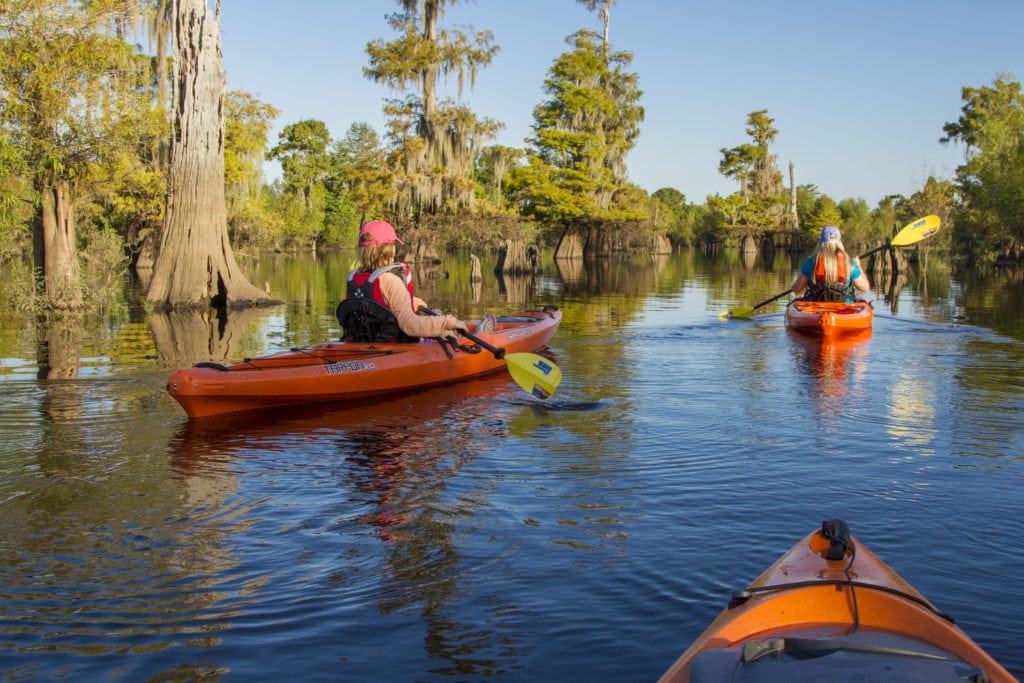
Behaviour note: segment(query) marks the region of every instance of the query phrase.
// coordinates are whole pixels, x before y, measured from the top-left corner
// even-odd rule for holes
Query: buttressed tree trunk
[[[223,102],[226,86],[220,42],[220,2],[212,13],[205,0],[174,0],[172,67],[174,130],[171,141],[168,198],[160,249],[147,298],[156,310],[197,310],[212,306],[237,308],[280,303],[249,282],[238,266],[228,239],[224,182],[224,141]]]
[[[70,185],[67,180],[52,178],[45,183],[40,192],[41,198],[35,237],[35,255],[36,267],[42,272],[47,302],[51,307],[61,310],[71,310],[79,308],[82,304],[75,224]]]

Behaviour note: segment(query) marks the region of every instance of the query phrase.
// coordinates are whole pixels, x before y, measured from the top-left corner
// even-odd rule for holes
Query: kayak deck
[[[870,302],[863,300],[851,302],[819,302],[796,299],[788,304],[786,310],[786,324],[794,329],[817,334],[832,335],[863,332],[871,329],[874,315],[873,308]]]
[[[474,345],[456,347],[431,338],[414,343],[360,344],[337,341],[227,364],[201,363],[193,367],[173,370],[166,387],[190,417],[196,418],[285,405],[355,399],[448,383],[505,368],[506,361]],[[547,346],[561,320],[562,313],[552,306],[542,311],[527,311],[499,318],[495,331],[478,333],[479,338],[509,354],[534,352]]]
[[[832,680],[1013,681],[1017,680],[946,616],[862,544],[851,537],[843,559],[832,560],[825,557],[832,545],[818,530],[799,542],[746,589],[734,595],[731,603],[662,676],[661,682],[692,681]]]

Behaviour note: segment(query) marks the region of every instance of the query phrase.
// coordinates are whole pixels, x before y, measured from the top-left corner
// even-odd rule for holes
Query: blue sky
[[[951,179],[964,154],[959,146],[939,144],[943,124],[960,117],[962,86],[987,86],[1004,71],[1024,79],[1024,0],[790,0],[782,3],[765,0],[618,0],[611,13],[610,38],[613,49],[633,52],[632,71],[638,75],[646,116],[638,143],[627,159],[630,180],[650,192],[670,186],[684,193],[689,201],[702,204],[707,195],[734,192],[735,184],[718,173],[720,149],[748,142],[745,123],[748,113],[766,108],[779,132],[773,151],[788,183],[788,163],[794,162],[797,184],[811,183],[836,200],[860,196],[873,209],[886,194],[911,195],[930,175]],[[282,111],[271,134],[271,145],[284,125],[310,118],[325,122],[333,138],[341,138],[353,122],[367,122],[383,135],[383,100],[395,94],[363,77],[368,41],[396,37],[385,18],[399,7],[393,0],[222,0],[222,44],[229,89],[248,91]],[[544,97],[541,87],[555,58],[568,49],[564,38],[582,27],[600,31],[599,18],[574,0],[463,0],[446,11],[443,25],[490,29],[500,50],[491,65],[480,71],[474,88],[463,92],[463,99],[477,115],[502,121],[506,127],[495,143],[522,148],[531,132],[532,110]],[[266,165],[269,177],[278,174],[276,164]],[[444,91],[455,96],[454,81]]]

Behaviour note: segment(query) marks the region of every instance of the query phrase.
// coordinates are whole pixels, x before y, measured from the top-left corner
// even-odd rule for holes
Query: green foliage
[[[267,245],[269,236],[268,225],[272,220],[266,210],[267,205],[263,196],[263,179],[262,164],[267,146],[271,122],[279,115],[279,109],[261,101],[248,92],[230,91],[225,96],[225,195],[229,233],[235,245],[251,244],[256,246]]]
[[[326,124],[319,120],[307,119],[285,126],[279,136],[279,143],[267,152],[267,159],[277,160],[281,163],[283,180],[286,192],[295,196],[312,210],[312,195],[315,187],[323,185],[329,175],[330,161],[327,152],[331,140]]]
[[[803,238],[812,244],[818,241],[822,229],[827,226],[835,226],[843,230],[843,224],[842,215],[835,201],[827,195],[821,194],[816,199],[809,213],[801,218],[801,230]],[[848,239],[844,236],[844,242]]]
[[[479,195],[484,204],[484,211],[505,212],[512,209],[513,203],[506,201],[507,188],[506,182],[514,171],[525,163],[526,152],[522,149],[505,147],[500,145],[492,145],[484,148],[478,156],[476,167],[476,179],[479,185]]]
[[[17,311],[34,313],[38,311],[35,282],[35,274],[29,258],[8,258],[0,259],[0,270],[2,270],[4,287],[0,287],[0,308],[10,308]]]
[[[979,88],[964,87],[962,91],[963,107],[959,121],[946,123],[943,129],[946,135],[939,141],[962,143],[966,148],[967,161],[957,168],[957,189],[962,201],[962,209],[956,219],[953,234],[954,244],[962,260],[971,263],[984,263],[1022,260],[1024,253],[1021,243],[1024,239],[1024,94],[1019,83],[1007,73],[995,79],[992,85]]]
[[[0,4],[0,14],[6,18],[0,33],[0,88],[5,96],[1,119],[13,142],[25,148],[29,173],[38,178],[50,175],[80,182],[103,172],[105,164],[125,151],[133,151],[150,128],[145,120],[152,111],[143,91],[148,77],[145,60],[137,59],[131,45],[105,32],[103,7],[91,8],[69,0],[6,0]]]
[[[121,37],[123,28],[139,13],[139,6],[129,3],[87,3],[68,0],[0,0],[0,129],[3,137],[0,181],[16,193],[14,201],[31,206],[32,222],[39,232],[37,260],[51,296],[50,305],[74,308],[81,302],[81,284],[74,245],[43,238],[43,232],[60,222],[76,227],[78,214],[123,230],[147,222],[153,209],[146,176],[147,155],[166,128],[162,114],[148,99],[150,61]],[[11,212],[7,206],[3,212],[4,242],[8,242]],[[18,150],[14,156],[7,153],[9,144]]]
[[[128,262],[125,250],[125,245],[120,235],[110,229],[97,229],[90,223],[81,236],[84,247],[80,251],[81,257],[83,298],[87,306],[96,310],[107,310],[123,301]]]
[[[386,164],[386,152],[376,131],[366,122],[358,122],[351,125],[345,136],[335,144],[331,175],[328,181],[328,187],[339,206],[333,207],[331,211],[339,215],[350,216],[349,225],[352,229],[353,241],[357,227],[372,216],[383,215],[385,208],[393,198],[393,173]],[[344,196],[345,208],[340,207]]]
[[[726,234],[725,229],[730,222],[729,213],[730,207],[728,199],[715,195],[708,196],[705,204],[695,217],[695,240],[707,248],[720,246],[725,242]]]
[[[167,186],[166,172],[155,170],[139,164],[136,160],[125,159],[116,183],[112,184],[105,192],[99,193],[93,198],[96,211],[93,215],[97,229],[109,229],[119,235],[124,246],[135,253],[140,249],[145,240],[158,238],[162,224],[166,204]]]
[[[788,199],[782,183],[782,175],[776,165],[776,156],[770,153],[770,147],[779,133],[773,126],[774,120],[767,115],[767,110],[760,110],[748,114],[746,132],[753,141],[730,148],[721,148],[722,160],[719,165],[719,172],[738,182],[738,191],[719,207],[730,217],[731,227],[741,227],[758,231],[773,231],[785,226],[788,213]]]
[[[268,141],[268,137],[272,122],[280,113],[276,107],[261,101],[250,93],[242,91],[229,91],[225,97],[225,183],[228,188],[240,186],[250,186],[262,177],[261,164]]]
[[[590,32],[580,31],[566,40],[573,49],[556,58],[543,87],[549,98],[534,108],[533,136],[529,141],[528,164],[514,174],[515,199],[523,213],[555,228],[596,221],[645,219],[650,216],[646,198],[629,191],[619,195],[626,187],[625,157],[635,144],[645,112],[638,103],[642,92],[637,87],[636,75],[625,71],[633,59],[628,52],[608,53]]]
[[[439,79],[456,78],[459,99],[467,80],[473,86],[478,69],[489,64],[498,50],[490,31],[467,33],[458,30],[438,28],[445,3],[422,0],[398,0],[404,11],[391,16],[388,21],[399,34],[398,39],[388,42],[378,39],[367,44],[370,65],[363,69],[367,77],[402,94],[418,86],[420,92],[387,103],[388,133],[392,146],[389,162],[396,190],[393,200],[394,211],[400,215],[412,215],[466,212],[471,209],[478,194],[473,175],[478,152],[504,125],[489,119],[479,119],[464,105],[452,99],[438,99]]]
[[[31,234],[29,227],[32,214],[31,208],[34,203],[31,179],[27,174],[26,163],[20,147],[12,143],[6,131],[0,129],[0,264],[14,255],[30,248]]]
[[[661,188],[651,195],[651,211],[655,228],[659,233],[667,235],[674,245],[689,245],[693,243],[697,234],[697,227],[704,212],[700,206],[688,204],[683,193],[673,188]]]

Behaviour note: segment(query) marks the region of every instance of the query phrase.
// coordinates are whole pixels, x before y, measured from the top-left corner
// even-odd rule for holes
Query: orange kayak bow
[[[1010,683],[1017,680],[950,619],[851,535],[845,522],[833,519],[802,540],[744,590],[735,594],[730,604],[664,674],[661,683],[723,681],[896,680]]]

